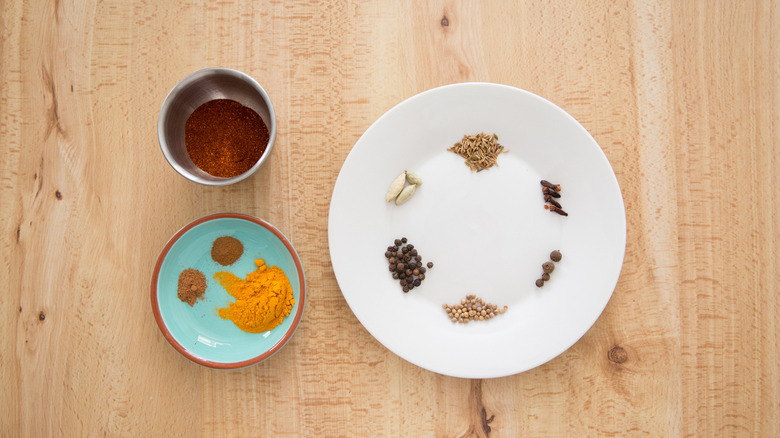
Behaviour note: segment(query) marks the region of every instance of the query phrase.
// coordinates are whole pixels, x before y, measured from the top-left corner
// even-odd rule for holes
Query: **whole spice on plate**
[[[441,306],[450,320],[454,323],[467,323],[471,321],[482,321],[491,319],[496,316],[505,312],[509,306],[504,306],[500,308],[495,304],[486,302],[481,298],[473,294],[469,294],[458,303],[451,305],[445,303]]]
[[[243,280],[230,272],[217,272],[214,277],[235,300],[226,307],[217,309],[219,316],[223,319],[231,320],[241,330],[251,333],[261,333],[272,329],[279,325],[290,314],[295,301],[290,283],[284,272],[278,266],[268,267],[263,259],[255,260],[257,269],[246,276]]]
[[[205,291],[207,286],[205,277],[203,273],[195,269],[185,269],[180,274],[178,280],[178,286],[177,295],[180,300],[192,306],[199,300],[204,298]]]
[[[406,171],[405,171],[394,179],[390,186],[386,195],[386,202],[390,202],[394,199],[400,194],[404,187],[406,179]]]
[[[473,171],[481,171],[489,168],[497,164],[497,158],[500,153],[509,152],[503,146],[498,143],[498,138],[495,133],[492,136],[482,133],[475,135],[464,135],[463,139],[447,149],[465,158],[465,164]]]
[[[386,247],[385,257],[388,261],[388,266],[393,278],[399,280],[399,284],[404,292],[408,292],[421,285],[424,280],[427,269],[423,264],[422,257],[413,244],[409,243],[407,237],[395,239],[393,245]],[[433,265],[432,262],[427,262],[429,267]]]
[[[541,277],[535,281],[535,285],[540,288],[543,286],[545,282],[550,280],[551,274],[554,270],[555,266],[553,262],[559,262],[562,258],[562,254],[559,250],[555,250],[550,253],[550,258],[552,262],[548,261],[542,264],[543,273]]]
[[[215,99],[202,104],[190,115],[185,124],[185,144],[188,155],[196,166],[210,175],[221,177],[235,177],[247,171],[260,159],[267,146],[269,139],[269,131],[263,119],[253,110],[235,101],[227,99]]]
[[[413,195],[415,193],[416,187],[422,184],[421,178],[416,173],[405,171],[394,179],[390,185],[386,194],[386,202],[389,202],[395,199],[395,204],[400,206],[409,200]],[[410,185],[405,185],[408,181]]]
[[[412,172],[406,172],[406,179],[410,184],[417,185],[417,186],[422,185],[422,179],[416,173]]]
[[[549,210],[562,216],[568,216],[568,213],[563,210],[561,204],[555,198],[561,198],[560,192],[561,190],[561,184],[554,184],[546,180],[541,180],[540,183],[542,187],[542,192],[545,202],[551,205],[544,205],[544,208]]]
[[[568,216],[568,213],[566,212],[562,209],[553,205],[551,205],[550,204],[549,209],[551,212],[554,212],[562,216]]]
[[[211,251],[212,259],[221,265],[225,266],[230,265],[237,261],[243,253],[243,244],[236,238],[229,236],[223,236],[216,239],[213,243]]]
[[[413,195],[417,186],[415,185],[408,185],[402,190],[395,200],[396,205],[401,205],[409,200]]]

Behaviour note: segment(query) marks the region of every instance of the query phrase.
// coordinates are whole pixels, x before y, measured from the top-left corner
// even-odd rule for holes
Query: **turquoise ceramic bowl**
[[[157,260],[151,280],[151,301],[155,318],[164,336],[177,351],[195,362],[208,367],[223,369],[241,368],[261,362],[280,350],[294,334],[302,316],[305,303],[305,281],[303,269],[298,255],[286,237],[269,223],[249,215],[234,213],[217,213],[198,219],[181,229],[168,241]],[[264,333],[248,333],[241,330],[231,321],[220,319],[216,310],[234,300],[212,277],[219,271],[229,271],[242,278],[257,268],[254,261],[259,258],[264,259],[267,265],[280,267],[288,277],[293,290],[295,302],[290,314],[280,325]],[[192,307],[177,298],[178,276],[186,268],[197,269],[205,275],[207,282],[206,296]],[[243,255],[231,266],[222,266],[211,259],[212,242],[220,236],[232,236],[241,241],[244,247]]]

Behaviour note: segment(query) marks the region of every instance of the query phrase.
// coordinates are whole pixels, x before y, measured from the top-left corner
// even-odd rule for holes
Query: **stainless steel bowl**
[[[164,156],[174,169],[189,180],[206,185],[228,185],[243,180],[257,171],[267,159],[272,149],[276,134],[276,121],[273,106],[266,92],[258,82],[243,72],[227,68],[208,68],[193,73],[181,81],[169,92],[162,105],[158,120],[158,139]],[[236,101],[258,113],[269,129],[269,139],[265,150],[258,161],[247,171],[237,176],[228,178],[212,176],[199,168],[192,162],[186,150],[185,141],[185,123],[192,113],[202,104],[215,99],[230,99]]]

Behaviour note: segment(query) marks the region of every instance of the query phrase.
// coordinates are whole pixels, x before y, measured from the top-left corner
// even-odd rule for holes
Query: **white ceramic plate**
[[[446,375],[471,378],[499,377],[525,371],[553,359],[574,344],[594,323],[606,305],[616,285],[624,257],[626,230],[625,213],[621,193],[611,166],[596,142],[576,120],[546,99],[516,88],[488,83],[464,83],[432,89],[404,101],[379,118],[356,143],[341,169],[332,197],[329,218],[329,244],[334,271],[344,297],[357,318],[376,339],[399,356],[423,368]],[[421,286],[406,294],[391,276],[384,253],[395,238],[407,237],[425,259],[434,263]],[[478,173],[469,171],[462,158],[446,150],[465,135],[483,132],[497,134],[501,144],[510,151],[499,156],[498,166]],[[460,324],[450,322],[442,309],[442,303],[453,304],[472,293],[500,306],[509,305],[509,311],[490,320]],[[418,173],[424,181],[410,201],[400,207],[384,200],[390,182],[405,169]],[[560,202],[570,216],[563,217],[545,210],[539,180],[544,179],[562,185]],[[563,257],[542,289],[533,285],[553,249],[561,250]]]

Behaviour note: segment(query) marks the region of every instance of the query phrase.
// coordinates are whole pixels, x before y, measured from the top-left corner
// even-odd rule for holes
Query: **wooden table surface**
[[[0,273],[0,436],[199,436],[675,436],[780,436],[780,332],[778,194],[780,187],[780,1],[429,1],[373,2],[285,0],[254,2],[220,1],[5,1],[0,2]],[[343,300],[328,258],[327,217],[331,192],[343,161],[360,135],[383,113],[402,100],[432,87],[464,81],[488,81],[516,86],[548,98],[578,119],[602,147],[620,182],[627,215],[627,245],[621,278],[603,315],[579,342],[551,362],[510,378],[478,380],[450,378],[420,369],[389,352],[362,327]],[[263,364],[236,371],[217,371],[198,366],[175,351],[161,335],[150,309],[149,280],[156,258],[170,235],[194,218],[224,210],[258,215],[279,227],[297,247],[307,274],[309,298],[299,331],[282,351]],[[189,73],[213,65],[246,71],[268,90],[275,105],[279,131],[269,162],[258,174],[234,186],[219,188],[196,185],[178,175],[162,157],[156,135],[157,113],[168,90]]]

